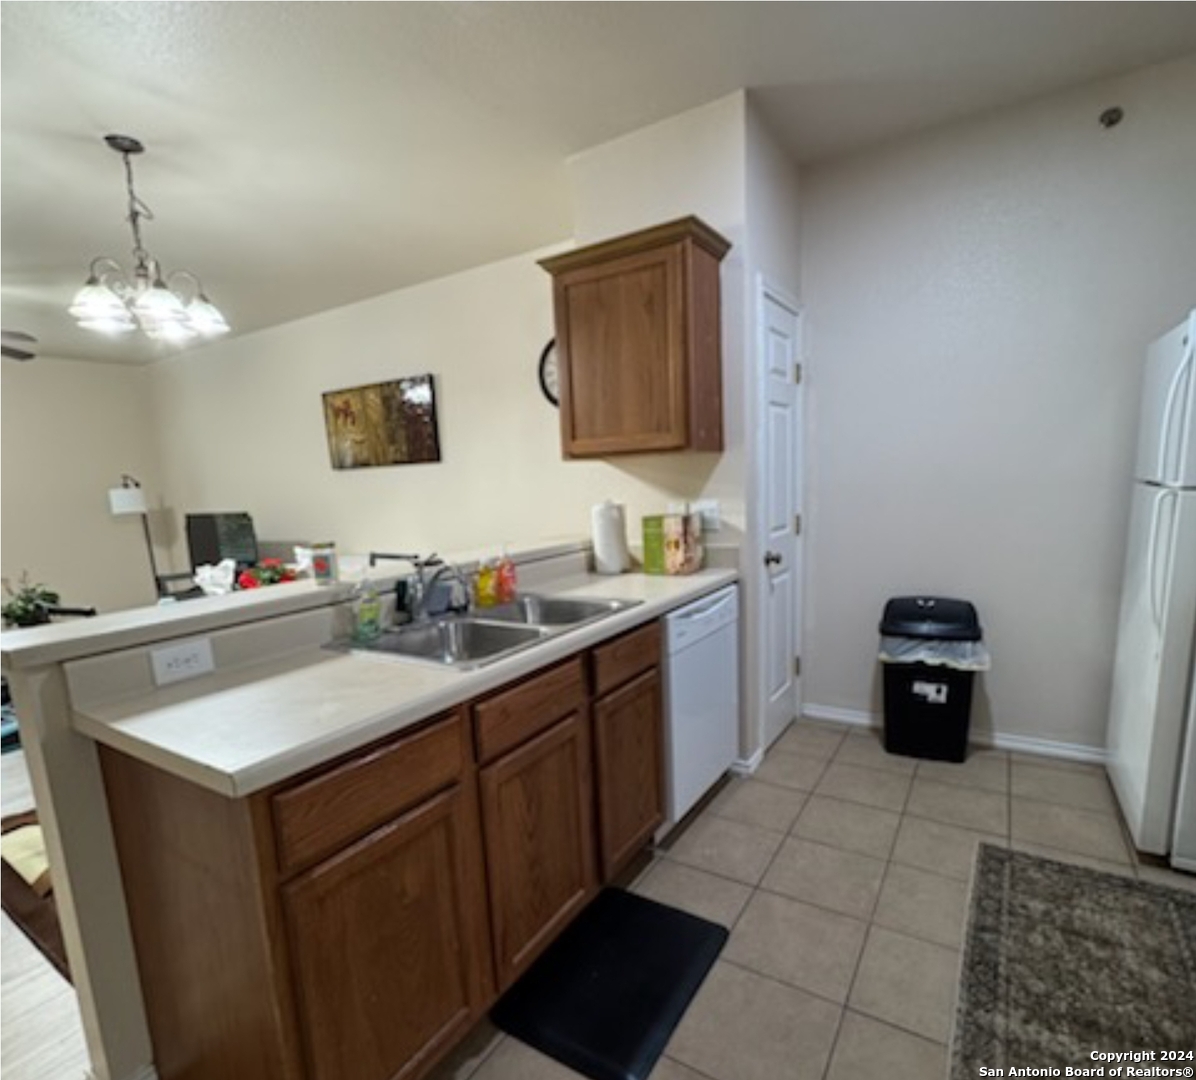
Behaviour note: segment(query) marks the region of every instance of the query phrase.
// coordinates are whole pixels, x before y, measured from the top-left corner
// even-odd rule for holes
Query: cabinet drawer
[[[485,763],[547,728],[558,719],[583,707],[586,696],[584,675],[581,658],[577,657],[480,702],[474,708],[479,763]]]
[[[285,875],[308,866],[463,776],[469,757],[466,727],[461,713],[454,713],[419,731],[379,746],[272,798],[272,809],[280,869]]]
[[[661,633],[659,622],[653,622],[605,644],[595,647],[593,651],[594,695],[600,696],[636,675],[660,663]]]

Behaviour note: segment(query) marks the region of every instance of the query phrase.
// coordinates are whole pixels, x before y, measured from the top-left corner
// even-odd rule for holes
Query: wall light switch
[[[718,532],[721,527],[721,511],[719,501],[715,499],[704,499],[692,502],[692,510],[701,514],[703,532]]]
[[[210,638],[198,638],[151,650],[150,654],[155,684],[161,686],[200,676],[215,670]]]

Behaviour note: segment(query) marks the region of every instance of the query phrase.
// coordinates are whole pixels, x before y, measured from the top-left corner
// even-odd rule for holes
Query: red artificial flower
[[[297,577],[296,571],[278,558],[265,558],[257,566],[248,568],[241,572],[237,579],[238,588],[247,589],[295,581]]]

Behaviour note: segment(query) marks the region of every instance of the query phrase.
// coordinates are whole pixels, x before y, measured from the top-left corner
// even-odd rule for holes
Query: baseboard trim
[[[1107,763],[1107,751],[1103,748],[1093,747],[1081,744],[1067,743],[1027,736],[993,733],[989,735],[979,735],[974,741],[976,745],[987,746],[997,749],[1088,764],[1103,765]]]
[[[865,711],[807,703],[803,703],[801,712],[807,719],[833,722],[862,727],[880,727],[882,723],[882,718]]]
[[[1108,753],[1103,748],[1014,734],[973,732],[970,742],[977,746],[1089,764],[1105,765]],[[812,720],[829,721],[858,727],[879,728],[883,725],[883,717],[866,711],[807,703],[802,708],[802,715]]]
[[[754,773],[758,769],[764,758],[765,754],[765,750],[761,748],[755,751],[748,759],[738,758],[733,761],[730,771],[738,775],[749,775]]]

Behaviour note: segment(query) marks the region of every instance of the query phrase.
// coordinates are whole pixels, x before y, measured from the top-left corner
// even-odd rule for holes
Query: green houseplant
[[[5,578],[4,587],[5,592],[10,599],[0,608],[5,624],[19,627],[43,624],[48,622],[50,616],[49,609],[57,605],[60,599],[59,594],[42,584],[30,584],[27,575],[23,573],[19,588],[14,590],[10,582]]]

